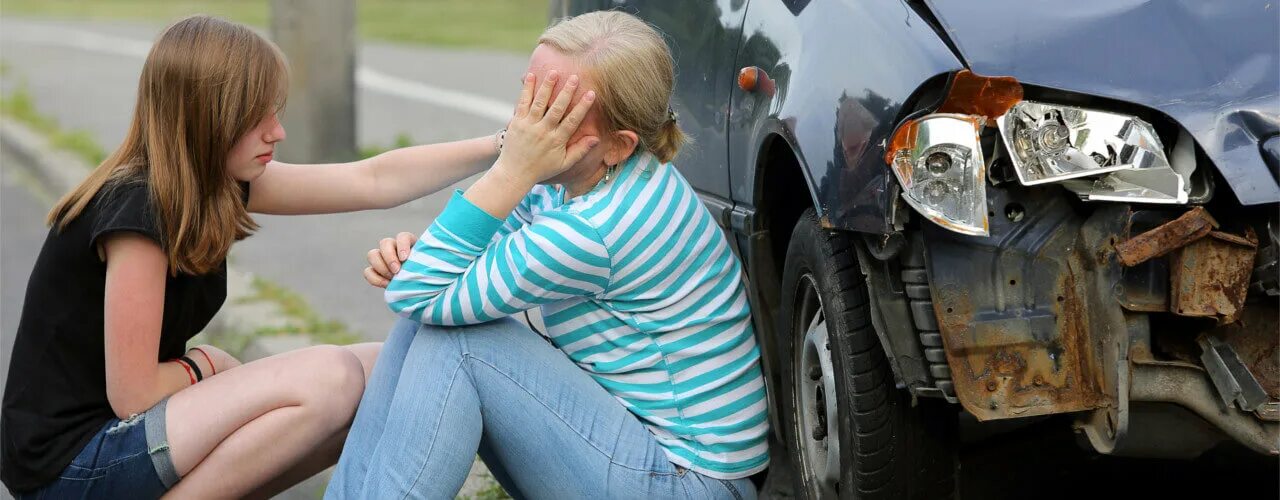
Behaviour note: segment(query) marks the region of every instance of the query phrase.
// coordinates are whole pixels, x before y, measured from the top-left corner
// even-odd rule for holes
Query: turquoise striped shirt
[[[670,163],[662,163],[649,153],[637,153],[620,167],[614,179],[568,201],[563,187],[536,186],[505,221],[492,217],[457,193],[415,246],[411,256],[386,289],[385,299],[397,314],[432,325],[473,325],[541,306],[548,338],[643,422],[676,464],[722,480],[745,477],[766,468],[768,423],[765,387],[740,266],[724,235],[689,184]]]

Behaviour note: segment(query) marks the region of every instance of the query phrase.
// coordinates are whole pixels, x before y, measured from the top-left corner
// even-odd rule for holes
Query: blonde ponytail
[[[680,150],[689,140],[687,136],[679,126],[677,120],[673,117],[665,122],[660,128],[657,134],[649,141],[648,148],[661,162],[666,163],[670,162],[677,154]]]

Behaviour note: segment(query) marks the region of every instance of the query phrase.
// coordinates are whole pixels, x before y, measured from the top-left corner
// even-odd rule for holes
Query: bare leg
[[[247,496],[253,499],[268,499],[317,474],[336,463],[341,453],[349,428],[347,427],[323,442],[300,462],[280,476],[273,479]],[[372,342],[342,346],[359,358],[367,381],[382,346],[382,342]]]
[[[167,435],[175,467],[182,479],[167,495],[178,498],[238,498],[249,494],[298,467],[301,462],[332,440],[349,426],[364,387],[364,369],[358,357],[350,350],[333,346],[316,346],[258,360],[219,374],[173,395],[167,406]],[[336,455],[331,450],[323,460],[331,464]]]
[[[359,360],[362,366],[366,381],[370,380],[370,375],[377,359],[383,344],[382,342],[370,342],[366,343],[350,344],[343,347],[354,354]]]
[[[349,429],[343,429],[342,431],[322,443],[308,456],[284,474],[273,479],[245,497],[249,499],[268,499],[273,497],[332,466],[337,462]]]

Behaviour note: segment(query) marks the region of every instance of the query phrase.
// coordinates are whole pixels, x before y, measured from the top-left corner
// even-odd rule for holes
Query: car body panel
[[[980,2],[950,2],[929,0],[929,6],[974,72],[989,76],[1011,76],[1023,83],[1129,102],[1153,109],[1174,119],[1192,135],[1245,206],[1280,201],[1280,184],[1265,164],[1259,143],[1280,133],[1280,5],[1268,0],[1232,0],[1212,2],[1193,0],[1088,0],[1068,2],[1045,0],[988,0]]]
[[[826,227],[869,232],[886,232],[889,212],[897,188],[883,160],[884,142],[902,113],[903,105],[921,83],[937,75],[962,69],[961,63],[923,18],[904,1],[856,1],[754,0],[748,9],[737,59],[738,68],[755,66],[765,71],[776,90],[748,92],[734,88],[729,116],[729,158],[732,198],[745,212],[754,209],[761,195],[759,155],[763,144],[773,136],[781,137],[791,146],[805,174],[820,219]]]
[[[667,39],[675,64],[675,89],[671,105],[678,114],[679,125],[694,140],[683,149],[675,161],[682,174],[703,193],[729,199],[729,162],[726,145],[726,132],[730,94],[734,91],[737,71],[734,62],[748,0],[721,0],[690,2],[683,0],[632,0],[617,5],[618,9],[639,16],[657,28]]]

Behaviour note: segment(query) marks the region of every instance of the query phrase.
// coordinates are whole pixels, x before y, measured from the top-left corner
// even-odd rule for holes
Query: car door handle
[[[776,87],[775,83],[764,70],[756,66],[743,67],[739,72],[737,78],[738,86],[743,90],[749,92],[760,91],[771,97],[776,93]]]

